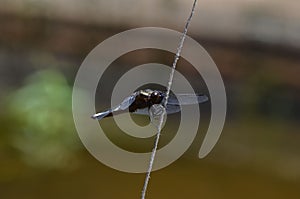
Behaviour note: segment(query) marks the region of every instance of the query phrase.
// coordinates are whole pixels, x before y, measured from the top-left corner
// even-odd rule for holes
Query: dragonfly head
[[[151,94],[150,99],[152,104],[157,104],[161,103],[164,97],[162,92],[157,91],[153,91]]]

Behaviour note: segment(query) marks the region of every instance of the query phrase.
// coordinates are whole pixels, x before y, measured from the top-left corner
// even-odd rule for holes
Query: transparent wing
[[[178,105],[172,105],[168,104],[167,107],[166,111],[168,115],[169,114],[176,113],[181,111],[180,106]],[[148,108],[143,108],[145,109],[138,109],[134,112],[133,112],[134,114],[145,115],[149,115],[149,111]]]
[[[167,104],[167,109],[166,110],[167,114],[170,114],[180,112],[181,110],[179,105],[175,105]]]
[[[138,92],[136,92],[134,93],[128,97],[123,100],[120,104],[112,109],[113,113],[115,111],[121,110],[125,110],[134,102],[136,97],[138,94]]]
[[[149,115],[149,113],[148,108],[143,108],[145,109],[137,109],[134,113],[133,111],[134,114],[145,115]]]
[[[170,95],[169,99],[167,104],[172,105],[189,105],[201,103],[207,102],[209,99],[206,95],[202,94],[179,94],[175,96],[177,97],[173,96],[175,95]]]
[[[109,109],[105,111],[97,113],[93,115],[92,116],[93,119],[97,119],[99,120],[115,112],[122,111],[126,110],[134,101],[136,96],[138,95],[138,92],[136,92],[134,93],[128,97],[123,100],[120,104],[115,107],[111,109]]]

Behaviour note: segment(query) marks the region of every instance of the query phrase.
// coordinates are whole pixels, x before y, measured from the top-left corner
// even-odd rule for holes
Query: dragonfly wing
[[[145,115],[149,115],[149,109],[148,108],[144,108],[142,109],[137,109],[134,113],[133,111],[134,114]]]
[[[208,101],[209,99],[206,95],[202,94],[179,94],[175,96],[173,96],[173,95],[169,97],[168,102],[167,104],[174,105],[187,105],[198,104],[203,103]]]
[[[92,116],[93,119],[97,119],[100,120],[105,117],[113,115],[111,114],[114,113],[120,112],[119,113],[125,110],[134,102],[135,98],[138,94],[138,92],[136,92],[131,95],[123,100],[120,104],[113,108],[103,112],[97,113]]]
[[[136,92],[134,93],[128,97],[123,100],[120,104],[112,109],[114,111],[122,110],[126,110],[135,100],[135,99],[138,94],[138,92]]]
[[[173,105],[167,104],[167,111],[166,109],[167,114],[171,114],[176,113],[181,111],[180,106],[178,105]],[[142,115],[148,115],[149,117],[149,109],[147,108],[143,108],[145,109],[138,109],[134,112],[132,113]]]
[[[177,105],[167,104],[167,109],[166,110],[167,114],[171,114],[176,113],[181,111],[181,109],[179,105]]]

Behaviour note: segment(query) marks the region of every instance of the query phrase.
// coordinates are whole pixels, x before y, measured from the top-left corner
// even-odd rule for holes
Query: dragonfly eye
[[[153,104],[157,104],[161,102],[162,98],[161,94],[159,92],[155,91],[151,94],[151,100]]]

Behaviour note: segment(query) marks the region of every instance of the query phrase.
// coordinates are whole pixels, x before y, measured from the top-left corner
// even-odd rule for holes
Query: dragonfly
[[[128,112],[136,114],[145,115],[149,115],[149,108],[155,104],[159,104],[163,105],[166,99],[166,92],[158,90],[146,89],[144,90],[140,90],[135,92],[126,98],[118,105],[112,108],[102,112],[97,113],[91,116],[94,119],[100,120],[104,118],[123,113]],[[166,113],[171,114],[176,113],[181,111],[180,106],[183,105],[188,105],[206,103],[210,99],[204,94],[178,94],[176,95],[170,94],[168,100],[166,108]]]

